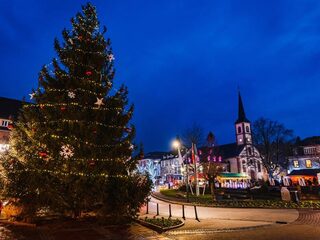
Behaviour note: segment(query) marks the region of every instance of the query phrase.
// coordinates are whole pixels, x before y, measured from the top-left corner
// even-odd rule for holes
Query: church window
[[[250,131],[250,130],[249,126],[246,126],[246,132],[249,133]]]
[[[238,126],[238,133],[241,133],[241,126]]]
[[[227,172],[231,172],[231,166],[230,162],[227,162]]]
[[[312,161],[310,160],[306,160],[306,168],[312,168]]]
[[[296,160],[294,162],[293,160],[293,164],[294,168],[299,168],[299,162],[300,161]]]
[[[243,170],[243,172],[246,172],[247,170],[246,165],[246,161],[243,160],[242,164]]]

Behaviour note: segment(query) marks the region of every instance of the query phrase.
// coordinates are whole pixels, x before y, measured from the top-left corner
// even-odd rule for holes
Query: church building
[[[208,142],[208,146],[200,148],[199,155],[201,162],[214,161],[218,162],[223,166],[223,171],[218,178],[218,180],[222,187],[238,188],[239,187],[244,188],[249,186],[252,181],[262,180],[262,179],[266,180],[267,174],[261,161],[259,152],[253,144],[252,139],[251,124],[246,116],[240,92],[238,94],[238,117],[234,124],[235,136],[235,142],[221,145],[216,145]]]
[[[235,173],[239,173],[243,174],[247,176],[252,180],[266,179],[266,172],[260,158],[259,152],[254,146],[252,142],[252,138],[251,125],[250,121],[247,119],[244,108],[241,96],[239,91],[238,98],[238,117],[235,123],[235,131],[236,143],[226,144],[218,146],[223,162],[227,163],[228,168],[226,172]]]

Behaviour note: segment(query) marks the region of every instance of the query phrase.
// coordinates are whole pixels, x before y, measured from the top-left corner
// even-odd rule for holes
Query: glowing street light
[[[172,146],[177,149],[180,149],[181,144],[179,140],[177,139],[172,142]]]

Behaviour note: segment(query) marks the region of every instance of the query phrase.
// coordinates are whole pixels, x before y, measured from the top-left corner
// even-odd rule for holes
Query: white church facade
[[[238,118],[235,123],[236,142],[220,146],[223,154],[222,155],[223,161],[229,164],[231,169],[229,169],[231,173],[241,173],[245,174],[252,180],[266,180],[267,176],[266,170],[263,166],[258,149],[254,146],[252,142],[252,138],[251,123],[247,118],[245,113],[243,104],[242,99],[239,92],[238,99]]]

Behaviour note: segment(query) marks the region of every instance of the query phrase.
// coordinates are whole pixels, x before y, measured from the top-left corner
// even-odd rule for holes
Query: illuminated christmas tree
[[[134,215],[144,200],[151,188],[149,179],[133,173],[136,167],[136,160],[131,158],[134,147],[132,142],[135,134],[135,128],[129,123],[133,113],[133,106],[128,106],[127,89],[124,85],[116,90],[113,82],[114,72],[114,57],[109,40],[103,38],[107,28],[100,29],[95,8],[91,3],[82,7],[82,12],[71,19],[72,30],[62,30],[63,41],[59,42],[56,38],[54,44],[58,56],[50,64],[43,67],[39,75],[39,87],[29,95],[33,102],[24,106],[19,119],[12,133],[10,149],[3,162],[6,170],[6,193],[8,197],[14,197],[24,206],[24,213],[34,215],[41,207],[48,207],[53,210],[63,212],[71,212],[76,218],[84,210],[89,210],[97,206],[99,211],[104,214],[119,215]]]

